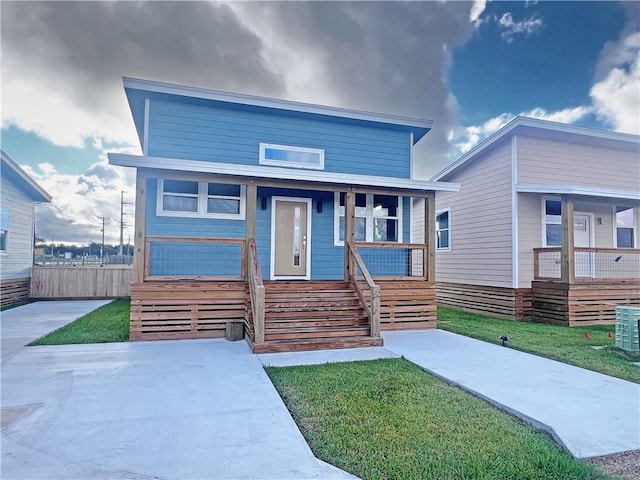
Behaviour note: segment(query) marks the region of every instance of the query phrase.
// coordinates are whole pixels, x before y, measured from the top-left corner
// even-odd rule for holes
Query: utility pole
[[[102,220],[102,230],[101,228],[102,235],[102,239],[100,253],[100,260],[101,264],[104,263],[104,251],[105,231],[105,218],[103,215]]]
[[[105,236],[105,224],[108,224],[108,220],[111,220],[107,217],[102,216],[101,218],[100,216],[102,223],[102,230],[101,228],[102,235],[102,239],[100,251],[100,260],[101,264],[104,263],[104,258]]]
[[[132,202],[124,202],[124,191],[121,191],[121,195],[120,222],[120,238],[119,249],[118,253],[121,257],[123,254],[123,239],[124,227],[129,225],[124,224],[124,205],[132,205]]]

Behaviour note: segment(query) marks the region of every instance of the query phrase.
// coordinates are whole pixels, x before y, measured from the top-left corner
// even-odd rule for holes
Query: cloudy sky
[[[0,3],[2,147],[55,197],[51,205],[38,206],[37,234],[47,240],[80,242],[99,241],[102,215],[112,219],[105,232],[108,242],[117,242],[121,190],[127,202],[133,202],[133,171],[107,165],[106,152],[141,153],[122,87],[122,76],[127,76],[372,111],[434,119],[435,127],[416,149],[416,175],[427,178],[517,115],[522,115],[640,134],[640,5],[636,2],[488,2],[477,0],[473,2],[252,2],[4,2]],[[125,241],[134,229],[125,229]]]

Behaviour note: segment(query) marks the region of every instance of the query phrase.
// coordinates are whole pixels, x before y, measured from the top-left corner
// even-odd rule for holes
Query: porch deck
[[[264,342],[256,342],[255,325],[249,290],[246,281],[150,281],[131,285],[131,340],[149,340],[224,337],[227,322],[240,322],[244,323],[245,337],[256,353],[355,347],[382,345],[382,337],[371,335],[371,322],[354,288],[348,281],[265,281]],[[436,328],[435,284],[420,280],[397,281],[388,280],[380,283],[380,330]]]
[[[532,283],[532,321],[571,326],[582,326],[602,324],[615,324],[615,306],[626,305],[640,306],[640,249],[618,248],[574,248],[569,263],[567,255],[563,256],[560,248],[534,248],[534,271],[535,279]]]

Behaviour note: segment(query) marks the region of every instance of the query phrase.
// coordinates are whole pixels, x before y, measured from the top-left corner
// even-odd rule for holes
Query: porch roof
[[[275,181],[279,181],[283,183],[303,183],[316,187],[321,186],[344,191],[356,188],[370,188],[378,190],[393,190],[411,196],[418,196],[435,191],[444,191],[455,192],[459,191],[460,185],[456,183],[424,181],[411,179],[327,172],[321,172],[308,170],[257,165],[243,165],[194,160],[159,157],[108,153],[109,164],[121,166],[182,172],[201,173],[241,178],[258,185]]]
[[[529,193],[554,194],[564,194],[580,196],[584,196],[614,199],[633,200],[640,201],[640,190],[630,190],[591,186],[552,184],[515,184],[516,192]]]

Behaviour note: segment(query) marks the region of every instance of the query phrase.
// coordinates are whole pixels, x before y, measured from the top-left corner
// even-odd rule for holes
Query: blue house
[[[433,121],[314,105],[127,78],[124,86],[144,155],[109,154],[110,164],[137,168],[135,236],[135,262],[132,282],[131,340],[225,336],[225,331],[240,328],[256,352],[376,345],[381,345],[380,329],[434,328],[435,324],[435,249],[433,243],[411,243],[411,198],[425,198],[425,218],[434,219],[434,191],[457,191],[458,184],[419,181],[412,178],[412,149],[429,132]],[[427,221],[425,238],[432,239],[434,221]]]

